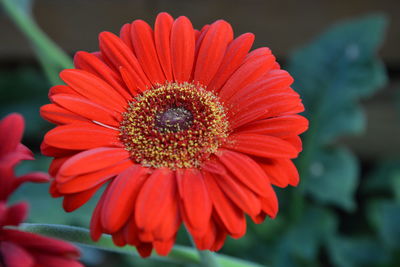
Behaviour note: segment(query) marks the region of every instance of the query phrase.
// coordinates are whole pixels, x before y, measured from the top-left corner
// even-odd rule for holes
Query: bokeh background
[[[284,69],[289,69],[296,81],[294,87],[302,96],[307,110],[305,114],[310,120],[310,130],[303,135],[304,152],[296,162],[302,178],[299,188],[278,189],[281,210],[276,220],[268,220],[259,226],[249,222],[247,235],[239,240],[229,239],[221,252],[269,266],[400,266],[400,15],[400,0],[299,1],[223,0],[218,1],[202,0],[37,0],[7,0],[20,3],[25,12],[35,19],[44,32],[71,56],[78,50],[98,51],[97,36],[102,30],[117,33],[122,25],[135,19],[144,19],[152,25],[158,12],[167,11],[175,17],[182,15],[188,16],[197,28],[221,18],[231,23],[237,36],[246,32],[253,32],[257,36],[254,48],[265,46],[271,48]],[[30,170],[47,169],[50,160],[40,155],[39,148],[42,137],[51,126],[39,117],[39,106],[48,103],[47,94],[50,84],[37,57],[38,50],[13,22],[0,5],[0,118],[11,112],[21,112],[27,120],[24,141],[36,154],[37,161],[23,164],[18,171],[22,173]],[[96,199],[72,214],[63,213],[61,200],[49,198],[47,185],[26,185],[14,196],[14,201],[24,199],[29,201],[31,206],[29,221],[37,223],[57,223],[87,227]],[[133,256],[115,254],[85,247],[83,260],[87,266],[159,266],[160,261],[139,259]],[[189,245],[184,232],[178,237],[178,243]],[[177,263],[162,262],[167,266],[182,266]]]

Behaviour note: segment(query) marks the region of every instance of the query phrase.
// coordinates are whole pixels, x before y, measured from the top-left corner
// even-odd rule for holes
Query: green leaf
[[[278,245],[273,266],[297,266],[296,262],[308,266],[312,263],[317,256],[320,247],[326,239],[330,238],[337,229],[337,220],[333,213],[325,209],[314,207],[309,207],[304,213],[302,217],[297,224],[293,225],[286,233],[286,234],[280,237],[280,241]]]
[[[311,163],[309,173],[308,179],[304,181],[304,190],[319,202],[323,204],[332,204],[350,211],[354,210],[355,206],[354,197],[354,193],[358,184],[359,169],[357,159],[346,149],[342,148],[338,148],[330,151],[319,151]]]
[[[400,248],[400,203],[393,202],[388,200],[376,200],[371,202],[368,206],[368,211],[369,219],[370,223],[374,226],[384,244],[391,248]]]
[[[379,193],[394,194],[399,200],[400,188],[400,161],[396,159],[386,160],[379,162],[377,166],[373,169],[366,178],[365,182],[363,185],[363,192],[373,194]]]
[[[289,70],[295,80],[294,87],[301,95],[306,108],[305,114],[310,120],[310,130],[315,134],[305,133],[312,136],[311,142],[317,142],[321,146],[330,143],[340,136],[346,134],[360,132],[364,127],[364,118],[361,110],[356,104],[360,97],[369,96],[387,82],[387,77],[385,69],[382,63],[377,57],[377,51],[383,40],[387,22],[385,17],[381,15],[373,15],[337,24],[310,44],[297,50],[289,60]]]
[[[374,266],[375,266],[384,262],[388,259],[388,254],[381,245],[374,240],[368,237],[354,237],[350,238],[343,236],[332,236],[327,244],[329,255],[331,259],[335,266],[340,267]]]

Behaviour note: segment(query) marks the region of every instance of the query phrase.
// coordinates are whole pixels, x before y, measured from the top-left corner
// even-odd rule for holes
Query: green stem
[[[113,244],[111,236],[105,234],[97,243],[91,240],[88,230],[83,228],[62,225],[42,224],[34,224],[26,223],[21,225],[21,229],[26,231],[40,234],[76,243],[82,245],[84,245],[100,249],[114,252],[123,253],[139,257],[137,252],[129,246],[121,247],[117,247]],[[163,257],[152,255],[150,258],[158,260],[178,262],[181,263],[190,263],[201,264],[202,262],[198,253],[194,250],[183,246],[175,245],[174,247],[167,257]],[[224,255],[214,254],[220,266],[229,267],[261,267],[262,265]],[[214,265],[206,265],[210,267]]]
[[[197,250],[197,252],[200,257],[201,263],[200,265],[204,267],[219,267],[221,266],[216,257],[217,254],[213,252],[205,250],[198,250],[194,241],[191,235],[187,229],[185,229],[188,236],[192,244],[193,248]]]
[[[44,53],[61,68],[73,68],[71,58],[61,49],[40,29],[31,16],[27,15],[21,8],[17,6],[16,1],[10,0],[0,0],[4,8],[4,9],[19,28],[28,38],[37,49],[39,49]]]

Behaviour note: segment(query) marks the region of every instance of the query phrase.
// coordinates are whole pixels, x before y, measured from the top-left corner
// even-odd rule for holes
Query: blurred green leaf
[[[374,200],[369,204],[368,209],[369,221],[375,228],[378,232],[380,237],[384,244],[391,248],[400,248],[400,203],[393,202],[389,200]]]
[[[342,148],[338,148],[330,151],[319,151],[314,160],[310,166],[309,176],[304,185],[306,192],[310,193],[315,199],[324,204],[334,204],[349,211],[354,210],[355,206],[354,195],[358,182],[359,173],[358,162],[356,158],[346,149]]]
[[[363,97],[370,96],[387,82],[387,76],[384,66],[376,54],[383,40],[387,22],[386,17],[382,15],[372,15],[339,23],[318,37],[310,44],[295,51],[289,61],[289,70],[295,78],[294,88],[301,94],[306,110],[304,114],[310,121],[310,128],[303,136],[303,152],[296,163],[303,179],[301,186],[304,192],[308,192],[318,201],[325,204],[334,204],[349,211],[355,208],[354,195],[358,182],[358,162],[350,151],[340,149],[333,151],[328,151],[326,147],[343,135],[361,133],[365,127],[365,116],[358,102]]]
[[[329,239],[328,246],[329,255],[333,262],[335,266],[340,267],[347,267],[370,266],[375,266],[384,262],[388,259],[388,253],[374,240],[368,237],[354,237],[350,238],[343,236],[333,236]]]
[[[298,266],[299,263],[302,266],[309,266],[318,255],[319,248],[325,241],[333,235],[337,228],[337,218],[328,210],[316,207],[309,207],[304,213],[300,221],[289,229],[286,234],[280,237],[280,239],[275,256],[275,261],[273,266]],[[293,262],[295,258],[297,263]]]
[[[385,160],[379,163],[368,175],[362,189],[366,193],[372,194],[381,193],[388,195],[393,194],[398,196],[400,193],[400,160],[392,159],[390,160]]]

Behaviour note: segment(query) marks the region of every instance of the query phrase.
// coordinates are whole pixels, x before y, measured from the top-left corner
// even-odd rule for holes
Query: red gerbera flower
[[[0,201],[6,201],[11,193],[20,185],[25,182],[48,182],[49,178],[47,174],[40,172],[35,172],[26,174],[20,177],[15,177],[14,168],[21,160],[33,160],[33,153],[25,146],[21,142],[24,129],[24,121],[21,115],[15,113],[9,115],[0,121]]]
[[[77,260],[80,254],[78,249],[69,243],[59,240],[46,237],[36,234],[22,231],[15,229],[26,217],[28,207],[26,203],[19,203],[8,207],[5,202],[0,201],[0,266],[11,267],[32,267],[36,266],[51,267],[78,267],[83,266]]]
[[[14,173],[14,167],[22,160],[33,160],[33,155],[30,150],[20,143],[22,137],[24,126],[23,116],[16,114],[12,114],[0,121],[0,266],[11,267],[55,266],[66,267],[78,267],[82,265],[75,260],[79,257],[79,250],[73,246],[66,242],[41,236],[36,234],[25,232],[15,229],[25,218],[27,214],[28,205],[25,203],[20,203],[10,206],[6,205],[6,200],[15,189],[24,182],[47,182],[49,179],[48,175],[40,172],[30,173],[17,178]]]
[[[184,222],[199,249],[219,250],[228,234],[237,239],[244,235],[246,228],[245,213],[257,223],[263,222],[265,216],[276,217],[278,202],[272,186],[297,185],[299,179],[297,171],[291,160],[297,156],[302,146],[298,135],[307,129],[308,121],[297,113],[304,111],[299,95],[290,88],[293,79],[286,71],[281,70],[270,50],[264,47],[249,52],[255,36],[249,32],[234,39],[231,25],[221,19],[203,27],[201,31],[193,29],[191,22],[184,16],[174,20],[168,13],[160,13],[156,19],[154,30],[144,21],[137,20],[123,26],[119,37],[109,32],[100,33],[100,53],[78,52],[75,57],[75,69],[62,71],[60,76],[66,84],[53,87],[50,91],[51,104],[42,107],[41,111],[43,118],[60,125],[46,134],[42,147],[43,154],[54,157],[49,173],[55,177],[51,189],[52,196],[64,196],[64,207],[68,212],[78,208],[90,199],[101,186],[108,184],[94,212],[91,223],[92,238],[96,240],[104,233],[111,234],[116,245],[135,245],[143,257],[149,255],[154,247],[159,254],[166,255],[173,245],[179,226]]]

